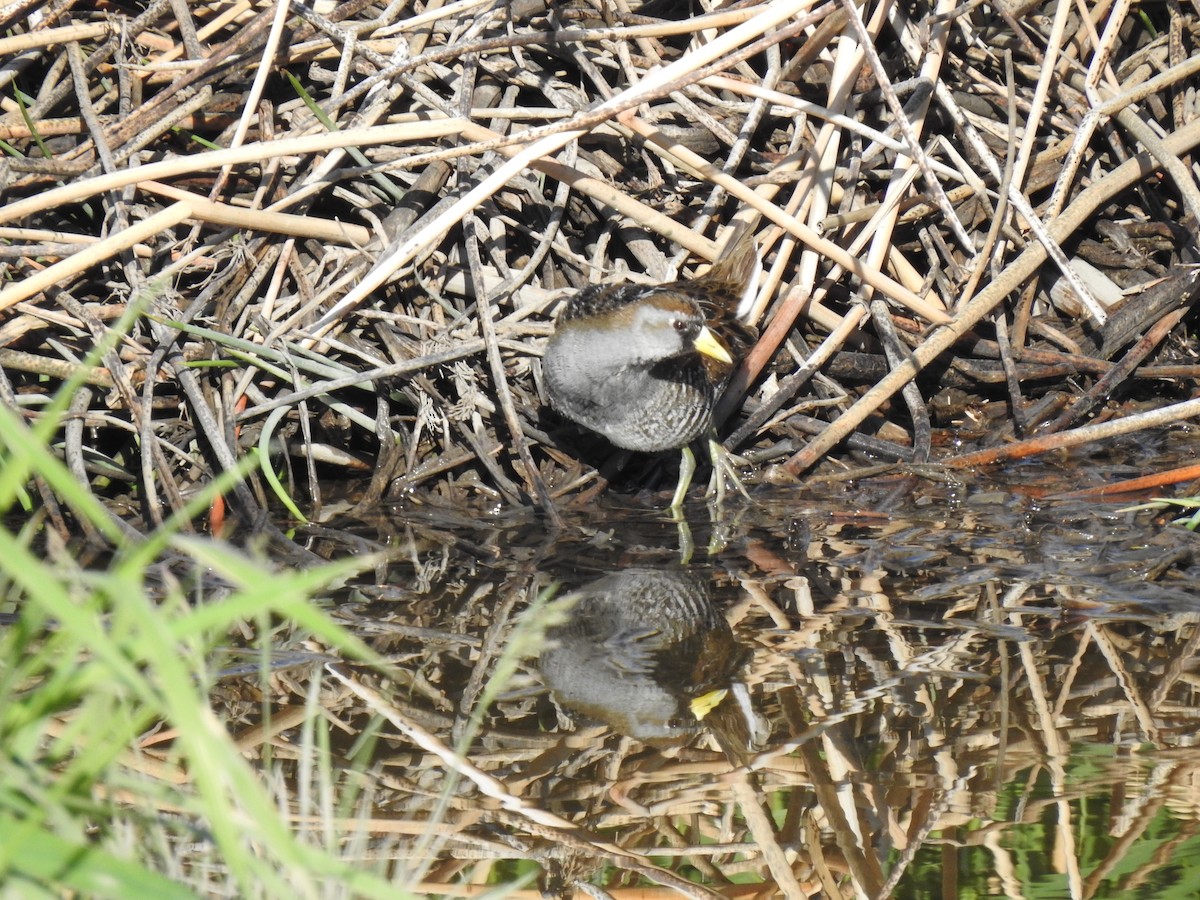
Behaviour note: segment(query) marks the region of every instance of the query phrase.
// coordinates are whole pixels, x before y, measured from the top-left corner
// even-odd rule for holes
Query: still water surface
[[[1050,496],[1146,471],[1101,455],[1026,464],[989,477],[936,470],[755,490],[755,504],[729,503],[718,517],[702,505],[688,507],[686,531],[646,501],[615,498],[567,517],[565,530],[551,534],[535,514],[470,515],[412,503],[325,525],[311,545],[328,556],[385,548],[391,558],[335,604],[341,620],[398,666],[395,681],[377,682],[371,742],[374,814],[392,823],[386,850],[412,869],[416,889],[466,895],[484,889],[463,881],[534,879],[518,895],[676,896],[973,897],[1195,897],[1200,878],[1200,754],[1197,750],[1197,535],[1169,523],[1172,513],[1124,510],[1124,504]],[[367,752],[362,738],[343,747],[349,764]],[[345,722],[364,712],[356,697],[339,713]],[[414,836],[438,821],[433,842]]]

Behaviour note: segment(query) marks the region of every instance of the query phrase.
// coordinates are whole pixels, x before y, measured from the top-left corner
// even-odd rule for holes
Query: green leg
[[[693,477],[696,467],[695,455],[689,447],[685,446],[682,450],[678,483],[671,503],[670,508],[674,513],[680,510]]]
[[[715,438],[710,436],[708,440],[710,457],[712,465],[712,474],[706,496],[715,496],[718,505],[723,502],[727,480],[733,484],[736,488],[748,501],[752,499],[736,473],[735,465],[744,461],[739,457],[726,451]]]

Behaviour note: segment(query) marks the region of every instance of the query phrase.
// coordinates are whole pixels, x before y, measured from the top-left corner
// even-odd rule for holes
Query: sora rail
[[[670,507],[679,509],[695,466],[688,444],[712,432],[712,411],[719,393],[735,362],[728,342],[709,326],[711,320],[732,310],[752,287],[752,274],[757,271],[757,251],[748,232],[704,276],[657,286],[592,285],[572,296],[559,316],[542,361],[544,383],[551,405],[567,418],[602,435],[619,448],[648,453],[682,448],[681,477]]]

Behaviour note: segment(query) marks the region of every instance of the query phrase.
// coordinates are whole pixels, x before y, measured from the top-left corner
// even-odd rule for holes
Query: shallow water
[[[373,684],[388,720],[369,753],[379,775],[372,804],[391,835],[441,822],[435,843],[391,838],[378,849],[402,859],[422,891],[472,893],[468,880],[510,881],[531,872],[552,896],[586,883],[612,891],[658,883],[667,895],[907,897],[1036,896],[1188,896],[1200,850],[1200,755],[1197,751],[1198,537],[1160,512],[1126,511],[1118,504],[1047,496],[1140,473],[1152,456],[1163,469],[1167,445],[1143,442],[1014,467],[991,476],[933,470],[756,490],[754,504],[729,503],[719,516],[698,503],[687,509],[687,530],[642,499],[611,498],[585,511],[565,511],[565,529],[552,533],[534,513],[471,515],[409,504],[314,529],[309,544],[324,556],[383,549],[390,559],[335,602],[338,618],[397,665],[393,681]],[[365,710],[349,707],[338,717],[366,728]],[[1172,438],[1169,456],[1184,460],[1191,448]],[[362,741],[343,749],[362,766]]]

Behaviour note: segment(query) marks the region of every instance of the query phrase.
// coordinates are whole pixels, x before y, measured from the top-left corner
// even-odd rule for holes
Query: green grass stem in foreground
[[[213,708],[209,693],[218,680],[212,664],[214,650],[249,628],[265,663],[273,651],[312,637],[340,657],[377,662],[371,652],[311,601],[323,590],[375,561],[359,559],[301,570],[275,571],[261,559],[210,540],[178,534],[178,522],[112,556],[102,568],[84,568],[38,513],[25,514],[17,502],[31,477],[41,478],[72,515],[113,539],[119,534],[110,514],[47,447],[53,429],[43,422],[34,433],[7,408],[0,408],[0,595],[0,610],[14,619],[0,628],[0,881],[23,896],[168,897],[215,893],[240,896],[397,896],[391,878],[347,854],[362,854],[366,836],[332,824],[333,810],[328,787],[347,775],[331,771],[330,754],[305,748],[306,767],[288,779],[245,756]],[[198,598],[173,579],[177,569],[192,570],[223,586]],[[321,744],[325,726],[316,687],[308,695],[306,737]],[[152,730],[172,736],[162,756],[141,752],[138,741]],[[302,832],[290,820],[289,812],[318,817],[318,827]],[[171,577],[148,578],[165,550],[172,560]],[[196,504],[197,508],[228,485],[217,483]],[[309,797],[306,808],[296,802],[297,793]]]

